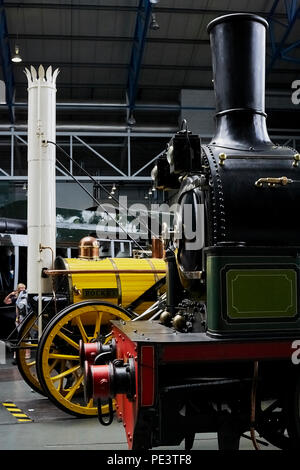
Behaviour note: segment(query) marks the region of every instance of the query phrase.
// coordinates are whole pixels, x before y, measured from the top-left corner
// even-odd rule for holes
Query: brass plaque
[[[118,296],[118,289],[116,288],[92,288],[88,289],[82,289],[82,297],[85,298],[93,299],[112,298],[117,298]]]

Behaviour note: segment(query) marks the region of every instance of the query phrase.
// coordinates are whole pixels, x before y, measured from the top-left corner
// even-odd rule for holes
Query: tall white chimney
[[[29,294],[38,294],[40,300],[39,304],[41,308],[41,294],[52,292],[51,279],[41,277],[42,268],[52,268],[52,263],[56,250],[56,172],[55,168],[56,148],[51,142],[56,142],[56,78],[59,71],[57,68],[53,73],[51,65],[45,72],[44,66],[40,65],[37,72],[31,65],[30,70],[24,69],[28,80],[28,200],[27,221],[28,225],[27,288]]]

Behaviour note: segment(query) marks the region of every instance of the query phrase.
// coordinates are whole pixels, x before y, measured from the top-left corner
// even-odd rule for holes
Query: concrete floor
[[[32,391],[22,378],[16,366],[12,365],[12,358],[8,352],[5,364],[0,364],[0,450],[128,450],[122,423],[115,421],[110,426],[104,427],[100,425],[96,417],[87,419],[73,417],[60,410],[48,399],[37,393]],[[217,450],[217,434],[196,434],[193,450]],[[2,403],[14,403],[32,421],[22,422],[12,415]],[[249,439],[241,438],[240,450],[253,450],[253,444]],[[184,443],[177,447],[159,447],[152,450],[184,450]],[[270,445],[261,450],[276,450]]]

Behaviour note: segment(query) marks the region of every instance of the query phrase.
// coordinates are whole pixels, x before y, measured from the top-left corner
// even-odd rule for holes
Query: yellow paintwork
[[[54,318],[52,329],[44,339],[41,363],[47,394],[51,396],[65,411],[84,416],[94,416],[98,413],[96,404],[91,399],[88,405],[82,403],[82,394],[83,372],[80,366],[79,354],[76,354],[79,348],[79,338],[75,341],[66,335],[61,335],[61,331],[68,331],[68,324],[82,324],[81,339],[87,342],[95,341],[105,326],[103,319],[107,322],[110,320],[121,319],[128,322],[129,318],[124,313],[117,310],[112,306],[83,306],[75,308],[69,313],[63,316],[59,321]],[[56,351],[56,342],[58,336],[60,339],[60,347],[64,348],[65,344],[71,345],[73,354],[69,352],[63,354]],[[93,325],[92,329],[85,322],[87,315],[91,315],[92,319],[90,325]],[[64,381],[69,377],[72,377],[72,385],[66,385]],[[103,405],[102,410],[103,414],[108,413],[108,405]]]
[[[82,295],[82,289],[101,289],[111,288],[118,289],[118,281],[117,277],[119,276],[121,298],[94,298],[91,300],[101,300],[120,305],[124,308],[128,306],[161,278],[165,275],[164,274],[148,273],[116,274],[111,271],[118,270],[166,270],[166,264],[164,260],[155,258],[147,259],[123,258],[108,258],[101,260],[89,260],[73,258],[69,258],[64,260],[68,270],[90,270],[89,274],[69,274],[70,284],[72,291],[72,303],[76,303],[88,299]],[[136,313],[140,313],[146,310],[153,302],[145,302],[136,309]],[[93,273],[94,270],[108,270],[108,273],[103,274]]]
[[[104,307],[90,306],[78,307],[57,322],[53,319],[54,324],[43,345],[41,368],[45,384],[42,388],[36,375],[34,359],[25,359],[26,334],[20,345],[24,347],[18,350],[19,360],[19,365],[30,383],[41,393],[45,393],[56,401],[62,409],[69,410],[78,415],[93,416],[97,415],[97,408],[92,399],[87,406],[77,397],[82,396],[82,389],[83,373],[80,367],[78,351],[79,343],[66,334],[68,323],[77,326],[84,342],[94,341],[100,333],[107,334],[110,320],[119,318],[126,321],[130,320],[125,314],[116,310],[113,305]],[[108,258],[101,260],[89,260],[73,258],[64,259],[66,269],[91,271],[87,274],[69,274],[70,300],[73,304],[90,299],[83,295],[83,289],[118,289],[118,296],[111,298],[98,298],[94,297],[90,300],[99,300],[108,302],[115,305],[121,305],[124,309],[140,296],[166,274],[161,273],[135,273],[117,274],[111,271],[118,270],[162,270],[166,272],[166,262],[162,259]],[[139,314],[151,306],[154,302],[148,301],[141,304],[133,310]],[[58,336],[60,345],[67,345],[67,353],[54,345]],[[72,375],[74,384],[70,387],[65,386],[65,380]],[[27,331],[31,328],[36,328],[35,317],[30,319]],[[92,273],[96,270],[107,270],[107,273]],[[106,404],[103,408],[103,413],[109,412]],[[161,295],[165,290],[165,286],[158,291]]]
[[[26,346],[33,348],[34,344],[28,343],[28,339],[31,335],[31,330],[35,330],[37,334],[36,316],[28,315],[22,322],[22,327],[19,333],[22,339],[19,345],[21,347],[16,350],[16,354],[18,359],[18,367],[21,372],[26,376],[28,382],[35,390],[42,394],[43,394],[43,391],[36,374],[36,362],[35,358],[26,359]]]

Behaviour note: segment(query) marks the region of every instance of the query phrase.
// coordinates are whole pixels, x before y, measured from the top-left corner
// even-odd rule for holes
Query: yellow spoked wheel
[[[38,379],[45,393],[56,406],[68,413],[77,416],[86,417],[98,415],[97,404],[91,399],[87,405],[84,401],[83,384],[84,375],[80,365],[79,348],[79,340],[85,343],[97,341],[109,342],[111,327],[110,320],[117,319],[130,320],[131,314],[123,308],[106,302],[96,301],[87,301],[71,305],[63,310],[48,323],[40,339],[38,348],[37,367]],[[103,415],[108,413],[108,405],[103,405],[102,410]]]
[[[16,360],[20,373],[27,384],[35,391],[43,395],[45,394],[41,386],[37,376],[36,363],[36,357],[38,345],[38,336],[37,317],[35,313],[31,311],[24,319],[19,327],[18,336],[18,349],[16,349]]]

